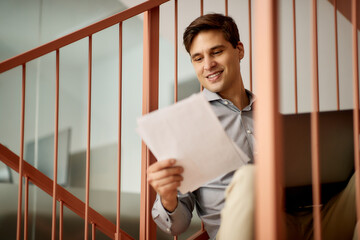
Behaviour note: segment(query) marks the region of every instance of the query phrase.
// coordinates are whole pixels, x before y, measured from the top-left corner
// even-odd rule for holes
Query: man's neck
[[[243,110],[245,107],[249,105],[250,101],[248,96],[244,88],[240,93],[232,96],[227,96],[220,94],[220,95],[222,98],[230,100],[239,110]]]
[[[230,100],[239,110],[243,110],[244,108],[250,104],[250,101],[243,84],[242,80],[238,83],[241,83],[237,86],[234,86],[227,92],[218,93],[222,98]]]

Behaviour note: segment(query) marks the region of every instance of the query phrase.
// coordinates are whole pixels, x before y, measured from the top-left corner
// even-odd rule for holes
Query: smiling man
[[[188,26],[183,35],[183,40],[185,47],[189,54],[198,79],[204,88],[203,93],[214,111],[227,134],[250,159],[249,163],[253,163],[253,150],[254,146],[252,105],[254,101],[254,97],[251,92],[245,90],[240,70],[240,62],[244,55],[244,47],[240,40],[237,26],[232,18],[219,14],[207,14],[196,19]],[[185,194],[178,194],[177,189],[181,185],[183,168],[176,166],[176,158],[157,162],[150,166],[148,170],[148,181],[157,193],[152,212],[153,219],[161,229],[173,235],[178,235],[187,230],[190,223],[194,206],[203,222],[210,239],[215,239],[220,225],[220,213],[224,206],[225,198],[225,191],[232,179],[235,172],[230,172],[216,178],[193,192]],[[253,215],[251,211],[242,216],[251,223]],[[253,187],[250,183],[245,187]],[[223,159],[218,159],[220,165]]]
[[[176,158],[157,162],[150,166],[148,170],[148,181],[158,194],[154,204],[152,214],[154,220],[161,229],[176,236],[186,230],[190,223],[194,206],[196,206],[197,213],[202,220],[210,238],[224,240],[234,239],[249,240],[254,239],[254,180],[255,168],[253,164],[255,139],[253,133],[253,108],[254,98],[253,94],[244,88],[240,67],[240,62],[244,55],[244,48],[240,40],[237,27],[232,18],[217,14],[207,14],[196,19],[188,26],[183,35],[184,45],[189,54],[199,82],[204,86],[203,93],[217,116],[226,133],[244,153],[249,156],[249,162],[235,171],[219,176],[191,193],[183,194],[178,194],[177,189],[183,179],[181,175],[184,170],[176,165]],[[323,239],[358,239],[354,233],[356,218],[355,195],[355,175],[353,175],[344,190],[325,203],[321,211]],[[284,216],[286,221],[286,239],[313,239],[312,208],[298,208],[302,211],[287,212]],[[220,165],[223,159],[218,159]]]

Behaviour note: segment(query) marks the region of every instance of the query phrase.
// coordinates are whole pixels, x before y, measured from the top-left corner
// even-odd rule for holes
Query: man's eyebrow
[[[225,45],[219,44],[221,45],[217,45],[215,46],[210,48],[210,51],[212,51],[219,48],[225,48]],[[192,59],[202,54],[198,53],[195,53],[191,55],[191,59]]]
[[[200,55],[200,53],[193,53],[195,54],[191,55],[191,59],[192,59]]]
[[[217,45],[213,47],[209,50],[212,50],[220,48],[225,48],[225,45]]]

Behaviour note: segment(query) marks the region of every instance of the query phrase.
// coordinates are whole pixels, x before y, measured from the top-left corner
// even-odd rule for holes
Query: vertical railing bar
[[[251,4],[251,0],[248,0],[249,22],[249,78],[250,84],[249,82],[250,87],[250,91],[254,90],[253,89],[252,76],[252,19],[251,21],[252,16],[251,11],[252,9]]]
[[[28,176],[25,176],[25,195],[24,212],[24,240],[27,240],[28,238],[28,216],[29,194],[29,180]]]
[[[142,113],[145,114],[158,109],[159,61],[159,7],[155,7],[150,10],[146,11],[144,15],[144,41],[143,52],[144,50],[143,59],[143,98]],[[151,217],[151,205],[155,200],[156,195],[154,190],[149,187],[151,186],[147,182],[147,170],[150,165],[156,161],[155,157],[151,153],[144,143],[142,141],[141,178],[140,225],[140,240],[151,239],[156,239],[156,226]]]
[[[148,188],[146,173],[147,169],[147,148],[143,141],[142,143],[141,148],[141,193],[142,195],[140,201],[140,215],[139,238],[141,240],[146,240],[146,235],[147,231],[146,226],[147,220],[149,217],[147,213],[148,206],[147,205],[147,197],[149,189]],[[149,44],[149,31],[148,20],[149,22],[148,12],[144,12],[143,33],[143,84],[142,107],[142,115],[146,114],[148,112],[148,87],[149,89],[148,80],[149,76],[148,75],[150,70],[148,64],[149,66],[149,53],[150,49]]]
[[[55,121],[54,148],[54,160],[53,181],[53,193],[52,198],[53,196],[52,209],[52,240],[56,239],[56,214],[57,192],[57,182],[58,160],[58,129],[59,107],[59,50],[60,49],[56,50],[56,80],[55,101]]]
[[[204,14],[204,0],[200,0],[200,15],[203,16]],[[202,91],[204,88],[202,84],[200,82],[200,90]]]
[[[119,90],[118,109],[118,162],[118,174],[117,201],[117,208],[116,229],[116,239],[119,240],[121,235],[120,230],[120,220],[121,198],[121,147],[122,143],[121,139],[122,117],[122,39],[123,41],[122,33],[123,29],[122,26],[123,22],[120,22],[119,25],[119,87],[118,92]]]
[[[312,165],[312,186],[313,200],[314,236],[314,240],[321,240],[321,226],[320,203],[321,199],[320,188],[320,178],[319,147],[318,149],[319,139],[319,115],[318,117],[319,109],[319,92],[318,69],[318,48],[317,25],[317,0],[313,0],[312,3],[312,61],[312,71],[313,75],[312,84],[312,101],[313,109],[311,113],[311,143]]]
[[[96,227],[95,223],[92,223],[92,240],[96,240]],[[120,236],[120,233],[119,234]]]
[[[147,176],[144,169],[147,169],[146,164],[147,166],[147,155],[146,157],[147,151],[146,146],[142,141],[141,150],[141,156],[142,154],[141,165],[142,170],[141,177],[141,193],[142,195],[140,201],[140,214],[139,239],[141,240],[145,240],[146,238],[146,226],[147,218],[149,217],[147,213],[147,208],[146,203],[148,192],[146,180],[146,176]],[[143,105],[145,102],[145,96],[143,92]]]
[[[254,36],[256,36],[254,49],[256,62],[255,61],[256,81],[258,85],[258,95],[262,97],[257,100],[257,107],[255,110],[255,128],[257,132],[258,146],[258,153],[255,160],[256,170],[256,177],[255,181],[256,191],[255,217],[256,225],[255,239],[265,239],[272,240],[283,239],[284,227],[282,223],[282,216],[283,202],[282,191],[283,187],[282,178],[282,140],[280,136],[282,135],[282,127],[279,106],[278,49],[278,5],[276,0],[255,1],[254,12],[256,20],[254,30]]]
[[[359,118],[359,83],[358,50],[358,41],[357,10],[357,0],[352,0],[352,13],[351,17],[352,21],[352,37],[353,55],[352,53],[353,59],[353,97],[354,107],[353,111],[354,137],[354,154],[355,176],[356,184],[355,182],[356,196],[357,223],[360,219],[360,165],[359,138],[360,128],[359,123],[360,125]],[[357,229],[358,240],[360,240],[360,226],[358,226]]]
[[[141,240],[145,240],[146,238],[146,222],[148,217],[147,214],[146,197],[148,194],[148,192],[146,180],[146,176],[147,176],[145,172],[147,170],[147,161],[146,162],[147,155],[146,157],[147,151],[146,146],[142,141],[141,150],[141,157],[142,155],[141,164],[141,170],[142,168],[141,177],[141,194],[144,196],[141,196],[140,203],[140,214],[139,239]],[[144,104],[146,104],[145,97],[145,93],[143,93],[143,100],[142,104],[144,109]],[[146,170],[142,170],[145,169],[146,169]]]
[[[90,132],[91,128],[91,91],[92,69],[92,35],[89,36],[88,61],[88,100],[87,131],[87,144],[86,165],[86,186],[85,207],[85,231],[84,235],[85,240],[89,239],[88,238],[88,229],[89,207],[89,196],[90,174],[90,140],[91,136]]]
[[[225,0],[225,16],[228,16],[228,0]]]
[[[178,100],[178,0],[175,0],[174,5],[174,13],[175,11],[174,18],[174,22],[175,20],[174,27],[174,42],[175,48],[174,52],[175,56],[174,59],[175,65],[174,63],[175,70],[174,91],[174,102],[177,102]]]
[[[156,49],[153,53],[149,55],[150,68],[152,68],[149,72],[149,85],[151,85],[149,88],[149,101],[148,110],[151,111],[158,109],[158,91],[159,69],[159,22],[160,8],[158,7],[151,10],[150,13],[151,17],[149,22],[150,24],[149,28],[151,36],[149,46],[151,50]],[[151,205],[155,200],[155,192],[151,189],[149,183],[148,185],[147,206],[148,217],[146,225],[147,231],[147,239],[152,239],[156,234],[156,230],[155,228],[156,224],[152,221],[151,216]],[[152,154],[148,148],[147,150],[147,168],[156,161],[155,157]]]
[[[24,158],[23,160],[24,140],[24,131],[25,111],[25,94],[26,70],[26,66],[24,63],[22,66],[22,90],[21,111],[21,123],[20,130],[21,128],[20,137],[20,148],[19,169],[19,179],[18,198],[18,202],[17,223],[17,240],[20,240],[21,236],[21,223],[22,209],[22,205],[23,173],[23,164]]]
[[[63,238],[63,201],[60,201],[59,214],[59,240],[62,240]]]
[[[174,0],[174,102],[176,103],[178,100],[178,0]],[[178,240],[178,236],[174,236],[173,240]]]
[[[339,84],[339,68],[338,51],[338,36],[337,11],[337,0],[334,0],[334,17],[335,35],[335,51],[336,69],[336,80],[337,98],[337,110],[340,110],[340,101]]]
[[[203,16],[204,14],[204,0],[200,0],[200,15]]]
[[[296,29],[296,0],[293,0],[293,29],[294,47],[294,89],[295,107],[295,113],[298,113],[298,93],[297,74],[297,52]]]

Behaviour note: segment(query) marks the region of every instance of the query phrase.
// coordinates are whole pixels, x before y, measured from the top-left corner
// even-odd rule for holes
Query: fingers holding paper
[[[159,195],[162,203],[165,208],[170,212],[174,211],[177,206],[177,189],[180,185],[183,178],[180,174],[183,172],[183,168],[179,166],[175,166],[177,160],[173,159],[169,159],[167,160],[159,161],[151,165],[148,170],[148,179],[147,179],[149,183]]]

